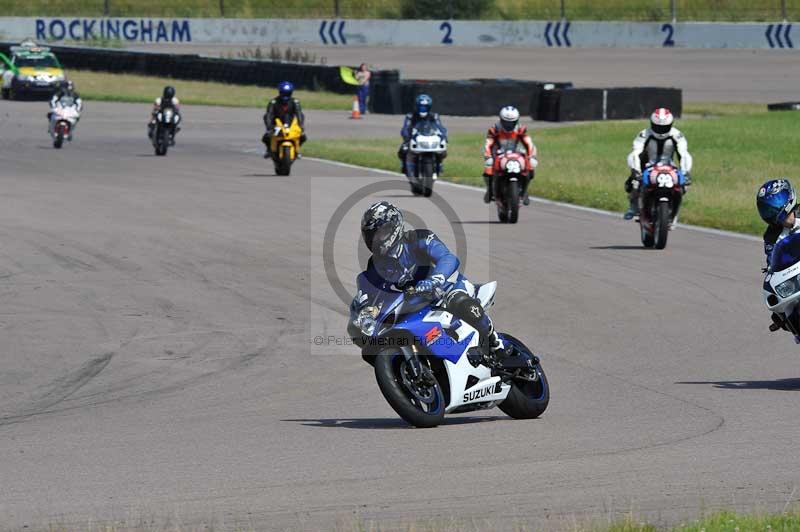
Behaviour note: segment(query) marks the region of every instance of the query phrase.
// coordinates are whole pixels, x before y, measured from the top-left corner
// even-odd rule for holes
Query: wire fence
[[[548,20],[561,19],[575,20],[686,21],[776,21],[800,19],[800,0],[296,0],[290,3],[283,0],[174,0],[167,2],[158,0],[0,0],[0,11],[6,16],[93,16],[275,18],[357,18],[412,19]]]

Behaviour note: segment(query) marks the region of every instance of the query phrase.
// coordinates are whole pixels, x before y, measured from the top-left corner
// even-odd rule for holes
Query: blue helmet
[[[417,114],[423,117],[427,116],[428,112],[430,112],[433,102],[432,98],[426,94],[421,94],[416,97],[415,102],[415,109]]]
[[[278,88],[279,92],[279,96],[282,101],[288,101],[292,96],[293,91],[294,87],[292,83],[288,81],[283,81],[279,83]]]
[[[761,186],[757,194],[756,202],[759,214],[763,220],[769,224],[781,224],[786,218],[795,208],[797,204],[795,192],[790,182],[786,179],[777,179],[768,181]]]

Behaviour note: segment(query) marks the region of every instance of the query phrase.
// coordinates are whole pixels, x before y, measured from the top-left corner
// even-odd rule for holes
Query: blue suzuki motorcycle
[[[539,360],[521,341],[507,334],[500,335],[507,344],[513,344],[515,355],[497,361],[480,346],[477,331],[428,299],[414,294],[413,288],[405,291],[375,287],[362,272],[357,281],[358,293],[351,306],[348,334],[362,350],[362,358],[373,366],[378,385],[385,399],[400,417],[416,427],[433,427],[442,423],[446,414],[457,413],[498,407],[512,418],[527,419],[539,417],[548,406],[550,392],[548,382]],[[486,310],[493,304],[497,282],[476,286],[477,297]]]

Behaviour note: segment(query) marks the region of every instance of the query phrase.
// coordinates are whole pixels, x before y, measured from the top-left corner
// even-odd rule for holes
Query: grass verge
[[[195,17],[276,18],[401,18],[403,7],[412,2],[401,0],[306,0],[289,4],[283,0],[227,0],[221,2],[202,0],[177,0],[170,2],[155,0],[42,0],[0,0],[0,10],[7,16],[103,16],[107,5],[109,16]],[[678,20],[776,21],[783,19],[780,2],[771,0],[674,0]],[[566,0],[563,4],[566,18],[573,20],[625,20],[666,21],[672,19],[671,3],[666,1],[640,0]],[[561,18],[561,3],[550,0],[488,0],[476,5],[484,5],[483,17],[487,19],[526,19],[553,20]],[[797,20],[800,10],[799,0],[786,0],[786,12],[788,20]],[[471,12],[461,9],[454,11],[457,17]]]
[[[681,214],[681,222],[753,234],[763,232],[763,223],[756,213],[754,204],[757,187],[768,178],[782,176],[797,179],[800,174],[800,156],[795,143],[800,115],[796,113],[756,111],[755,106],[736,106],[736,113],[728,113],[725,106],[697,105],[689,111],[709,110],[706,118],[685,118],[677,124],[686,135],[695,161],[692,174],[694,183],[685,199]],[[626,159],[634,136],[646,124],[641,120],[598,122],[534,131],[533,135],[540,152],[541,164],[531,191],[534,195],[559,201],[621,212],[628,206],[623,184],[628,174]],[[396,154],[399,138],[353,140],[349,139],[321,140],[306,144],[305,154],[311,156],[396,171],[400,169]],[[481,186],[483,133],[452,134],[444,172],[447,181]]]
[[[259,108],[266,108],[267,103],[277,92],[276,88],[227,84],[215,82],[194,81],[126,74],[112,74],[88,71],[70,70],[67,75],[76,82],[76,86],[82,97],[88,100],[142,103],[151,102],[161,94],[165,85],[172,85],[176,87],[178,96],[182,103],[191,104]],[[294,94],[302,100],[304,109],[331,110],[348,111],[352,104],[352,96],[325,92],[297,90]]]
[[[766,513],[739,514],[728,511],[721,511],[687,522],[670,527],[654,525],[643,519],[638,519],[631,515],[611,524],[601,524],[595,521],[584,521],[579,518],[565,518],[559,527],[558,518],[548,525],[538,527],[523,519],[513,526],[513,530],[520,532],[531,532],[538,529],[569,532],[795,532],[800,531],[800,514],[795,511],[774,514]],[[457,520],[421,521],[414,521],[405,525],[384,527],[379,523],[357,521],[351,526],[338,526],[335,532],[381,532],[385,530],[408,532],[455,532],[470,531],[477,532],[494,530],[498,528],[489,518],[484,522],[472,520],[466,522]]]

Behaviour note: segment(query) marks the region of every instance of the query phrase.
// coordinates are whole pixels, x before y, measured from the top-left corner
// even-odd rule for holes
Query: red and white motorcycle
[[[501,223],[517,223],[520,204],[522,200],[521,192],[526,189],[527,182],[531,174],[529,161],[526,155],[517,151],[508,150],[497,154],[494,161],[493,180],[493,194],[497,208],[498,217]]]
[[[666,246],[668,234],[677,218],[686,186],[685,174],[670,161],[661,161],[647,167],[643,172],[641,182],[634,181],[634,186],[640,186],[639,201],[640,214],[639,219],[642,244],[646,247],[662,249]]]
[[[52,138],[54,148],[59,149],[62,147],[64,140],[71,141],[76,124],[80,117],[80,113],[77,102],[69,98],[63,98],[51,109],[50,116],[50,124],[49,131]]]

